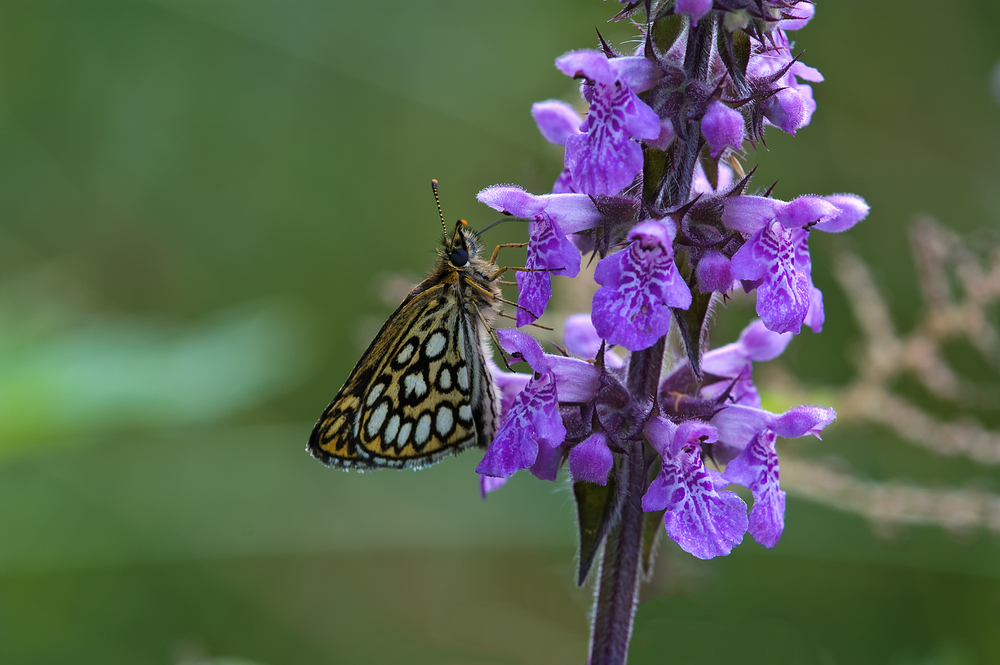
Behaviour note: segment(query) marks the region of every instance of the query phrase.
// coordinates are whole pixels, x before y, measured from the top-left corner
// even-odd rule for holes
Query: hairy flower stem
[[[655,200],[646,203],[653,203],[656,208],[663,209],[675,208],[687,202],[696,166],[702,146],[699,119],[691,118],[686,123],[686,127],[678,127],[678,138],[669,155],[669,163],[664,174],[664,179]],[[716,20],[705,20],[689,30],[685,70],[689,80],[706,82],[710,80],[709,64],[716,27]]]
[[[625,664],[638,597],[644,513],[640,502],[645,489],[646,471],[641,440],[633,439],[625,442],[628,447],[618,471],[623,498],[618,521],[608,534],[602,559],[599,588],[595,602],[590,659],[590,665],[620,665]],[[666,339],[661,338],[652,348],[632,353],[628,379],[630,392],[636,401],[652,401],[658,383]]]
[[[623,457],[620,470],[626,484],[620,487],[624,495],[618,522],[607,535],[600,575],[600,585],[595,603],[590,665],[621,665],[625,663],[638,596],[640,554],[642,541],[643,513],[641,503],[645,475],[641,441],[628,441],[628,455]]]

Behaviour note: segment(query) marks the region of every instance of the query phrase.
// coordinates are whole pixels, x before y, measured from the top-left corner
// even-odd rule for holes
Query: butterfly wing
[[[471,446],[488,444],[495,430],[496,408],[493,386],[485,362],[478,315],[469,309],[455,279],[446,279],[426,288],[418,287],[387,321],[313,430],[308,447],[313,456],[329,465],[347,468],[422,467]]]

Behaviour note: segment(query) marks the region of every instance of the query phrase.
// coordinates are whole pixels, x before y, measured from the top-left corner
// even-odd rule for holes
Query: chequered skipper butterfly
[[[307,448],[314,458],[330,466],[363,470],[382,468],[421,468],[472,446],[487,447],[498,428],[499,400],[485,359],[491,354],[488,332],[502,302],[499,277],[505,270],[496,266],[496,251],[489,261],[479,257],[481,250],[477,235],[460,219],[451,237],[446,233],[434,267],[423,281],[414,288],[384,324],[314,428]],[[437,181],[431,181],[437,199]]]

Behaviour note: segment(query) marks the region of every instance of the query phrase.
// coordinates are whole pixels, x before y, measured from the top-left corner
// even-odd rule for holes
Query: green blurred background
[[[618,4],[593,0],[470,2],[282,2],[211,0],[82,3],[4,0],[0,13],[0,663],[583,663],[590,591],[574,587],[574,509],[568,487],[519,476],[485,502],[479,501],[473,452],[417,473],[347,474],[326,469],[303,452],[309,430],[391,308],[400,284],[418,279],[432,262],[439,226],[427,181],[439,178],[446,216],[483,226],[497,217],[473,198],[481,187],[507,181],[545,192],[561,168],[560,154],[536,133],[529,104],[552,97],[575,100],[575,86],[552,66],[558,54],[596,44],[595,27],[617,44],[633,34],[626,24],[606,25]],[[768,149],[747,155],[761,186],[779,180],[776,196],[851,191],[866,197],[873,213],[846,238],[814,238],[815,280],[826,294],[828,326],[821,337],[806,333],[789,348],[785,365],[811,387],[836,387],[853,375],[847,359],[860,334],[830,273],[830,251],[839,241],[868,262],[903,331],[916,321],[921,305],[905,230],[922,213],[964,234],[1000,225],[999,6],[995,3],[820,1],[816,19],[794,39],[827,80],[814,88],[820,110],[796,138],[769,132]],[[863,519],[790,497],[784,539],[770,552],[747,540],[724,560],[696,561],[667,542],[637,618],[631,663],[867,663],[959,665],[1000,662],[1000,545],[995,535],[913,527],[879,538]],[[997,471],[919,451],[877,428],[833,427],[822,443],[797,444],[804,455],[839,457],[867,478],[999,488]],[[961,413],[924,397],[922,406],[945,420],[968,415],[996,431],[1000,408],[987,404]],[[731,341],[753,312],[740,302],[719,314],[718,343]],[[524,228],[500,228],[490,241],[517,241]]]

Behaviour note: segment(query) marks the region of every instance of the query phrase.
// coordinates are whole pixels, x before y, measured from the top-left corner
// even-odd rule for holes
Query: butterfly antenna
[[[436,179],[432,179],[431,184],[433,193],[437,207],[444,232],[447,237],[448,234],[448,229],[443,215],[438,192],[438,182]]]

